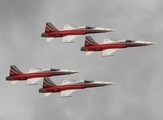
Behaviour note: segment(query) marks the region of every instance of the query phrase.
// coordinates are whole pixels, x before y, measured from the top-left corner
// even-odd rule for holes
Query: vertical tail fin
[[[45,33],[48,33],[58,31],[58,30],[51,22],[47,22],[45,28]]]
[[[84,47],[92,46],[97,45],[99,44],[90,36],[86,36],[85,41]]]
[[[9,72],[10,76],[12,76],[22,74],[22,73],[15,65],[11,65],[10,68],[10,74]]]
[[[54,86],[57,86],[53,83],[55,82],[53,82],[47,77],[45,77],[43,81],[43,85],[42,88],[46,88]]]

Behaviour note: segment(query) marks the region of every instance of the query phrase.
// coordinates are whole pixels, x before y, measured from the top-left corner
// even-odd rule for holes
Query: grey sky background
[[[0,65],[1,80],[0,89],[0,120],[7,120],[13,119],[22,120],[51,120],[53,119],[68,120],[133,120],[143,119],[144,120],[162,120],[163,103],[162,86],[163,82],[162,65],[163,58],[162,51],[163,44],[162,39],[163,23],[162,25],[163,17],[163,1],[159,0],[139,0],[135,1],[127,0],[99,0],[101,1],[94,0],[90,1],[86,0],[71,0],[67,1],[63,0],[42,0],[36,1],[30,0],[26,1],[18,0],[0,0],[0,38],[1,36],[0,45],[1,62]],[[103,58],[101,52],[92,54],[91,56],[86,56],[85,53],[80,51],[80,47],[84,45],[85,36],[74,38],[75,44],[63,44],[61,39],[55,39],[48,43],[39,35],[44,31],[45,25],[48,21],[52,22],[58,29],[63,29],[64,24],[74,24],[78,26],[85,25],[112,28],[118,29],[116,32],[102,34],[90,35],[99,43],[103,42],[103,38],[129,39],[151,41],[159,43],[153,46],[134,48],[128,48],[114,53],[114,57]],[[81,73],[65,76],[51,77],[51,80],[58,84],[62,83],[62,80],[69,79],[82,80],[80,79],[94,80],[111,81],[116,82],[116,85],[98,88],[87,89],[72,93],[73,97],[64,99],[60,98],[60,94],[53,94],[46,98],[41,94],[38,93],[38,89],[42,87],[42,81],[39,81],[39,86],[26,86],[26,81],[11,85],[10,82],[6,82],[5,78],[9,73],[9,65],[15,64],[18,68],[24,72],[26,72],[32,67],[36,67],[47,68],[51,67],[55,68],[78,69],[82,71]]]

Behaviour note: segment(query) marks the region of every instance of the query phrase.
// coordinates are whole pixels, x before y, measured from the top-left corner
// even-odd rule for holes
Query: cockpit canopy
[[[84,80],[84,83],[91,83],[95,81],[92,81]]]
[[[126,40],[126,43],[135,42],[132,40]]]
[[[57,69],[51,68],[50,71],[58,71],[62,69]]]
[[[86,26],[86,29],[94,29],[95,27]]]

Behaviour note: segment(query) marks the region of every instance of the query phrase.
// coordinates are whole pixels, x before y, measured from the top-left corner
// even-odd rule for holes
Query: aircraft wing
[[[30,78],[32,79],[27,79],[27,84],[30,85],[35,85],[37,81],[38,81],[43,78]]]
[[[113,43],[113,41],[108,38],[104,39],[103,45],[104,44]]]
[[[66,24],[68,25],[64,25],[64,30],[71,30],[77,28],[75,25],[73,26]]]
[[[77,90],[63,90],[65,91],[61,91],[61,97],[67,97],[72,93]]]
[[[72,40],[77,36],[73,35],[69,35],[71,36],[67,36],[63,37],[63,42],[66,43],[70,42]]]

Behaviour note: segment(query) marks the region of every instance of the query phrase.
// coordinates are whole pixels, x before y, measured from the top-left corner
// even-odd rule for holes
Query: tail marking
[[[49,88],[47,87],[57,86],[47,77],[45,77],[43,83],[43,88]]]
[[[54,32],[59,30],[50,22],[47,22],[46,25],[45,29],[45,33]]]
[[[22,74],[22,73],[15,65],[11,65],[10,68],[10,76],[12,76]]]
[[[85,47],[97,45],[98,43],[90,36],[86,36],[85,43]]]

